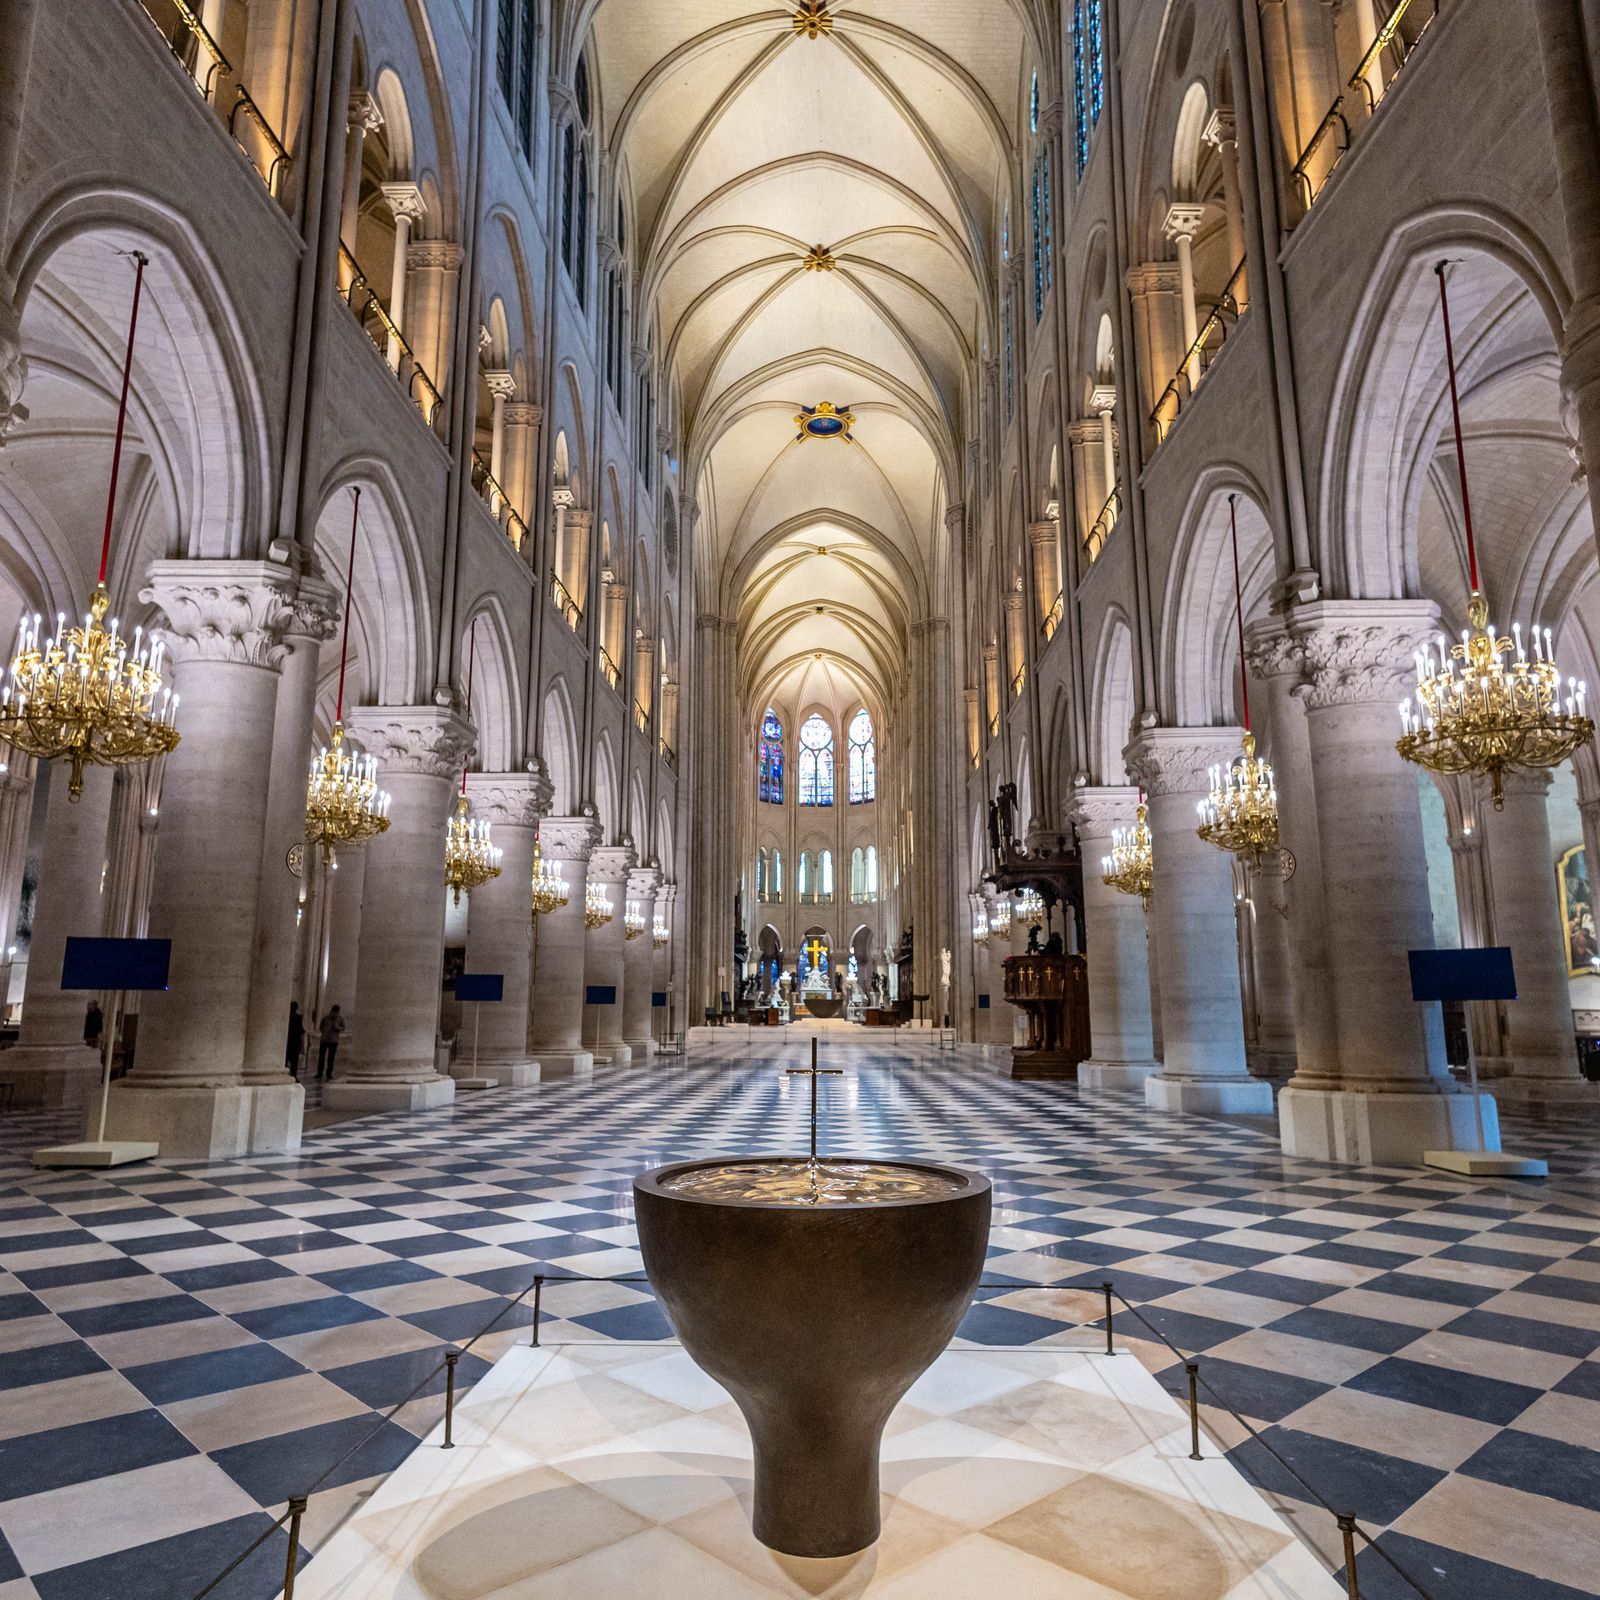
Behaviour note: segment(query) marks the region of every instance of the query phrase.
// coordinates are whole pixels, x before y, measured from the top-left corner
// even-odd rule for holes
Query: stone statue
[[[951,986],[952,978],[952,952],[947,948],[941,948],[939,953],[941,972],[941,987],[947,991]]]
[[[1014,783],[1008,782],[1000,786],[997,795],[999,829],[1005,846],[1009,846],[1015,837],[1014,826],[1017,803],[1017,791]]]

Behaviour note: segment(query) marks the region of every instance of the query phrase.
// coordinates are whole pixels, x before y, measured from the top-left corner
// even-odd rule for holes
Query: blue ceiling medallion
[[[820,401],[816,407],[803,407],[794,419],[799,431],[796,438],[803,441],[807,437],[827,438],[838,437],[850,443],[854,442],[851,432],[855,419],[854,414],[848,409],[840,409],[832,401]]]

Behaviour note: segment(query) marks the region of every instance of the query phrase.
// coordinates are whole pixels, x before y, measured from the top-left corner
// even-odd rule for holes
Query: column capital
[[[1232,106],[1220,105],[1213,110],[1202,131],[1202,141],[1220,150],[1224,145],[1237,145],[1237,123]]]
[[[1410,691],[1416,679],[1415,650],[1439,628],[1439,610],[1431,601],[1410,600],[1318,601],[1295,609],[1289,619],[1292,633],[1303,654],[1306,682],[1300,691],[1308,710],[1335,705],[1397,702]]]
[[[164,617],[159,629],[176,663],[199,660],[250,665],[277,670],[287,650],[285,639],[294,617],[294,603],[300,582],[286,566],[263,561],[183,560],[153,562],[139,598],[159,608]]]
[[[1074,789],[1068,803],[1067,814],[1081,840],[1108,841],[1116,827],[1133,825],[1141,791],[1135,786],[1096,786],[1082,785]]]
[[[404,221],[414,224],[422,220],[425,213],[425,203],[422,191],[416,183],[409,181],[394,181],[381,184],[380,189],[395,221]]]
[[[702,511],[697,499],[690,495],[682,495],[678,501],[678,509],[681,524],[690,529],[697,525],[702,515]]]
[[[365,88],[358,88],[350,93],[347,104],[347,127],[352,131],[358,130],[364,135],[374,133],[383,125],[384,119],[380,108],[374,97]]]
[[[519,402],[512,400],[505,406],[504,419],[507,427],[518,426],[536,427],[543,421],[543,408],[539,404],[528,402]]]
[[[635,867],[629,873],[627,879],[627,892],[630,897],[639,898],[655,898],[661,885],[661,872],[657,866]]]
[[[525,827],[536,826],[547,810],[553,797],[553,788],[541,767],[537,772],[482,772],[467,774],[467,791],[475,814],[493,823]]]
[[[542,852],[552,860],[573,863],[588,863],[601,835],[600,824],[592,817],[546,817],[540,819],[538,825],[539,842]]]
[[[1030,544],[1034,546],[1040,546],[1054,543],[1058,536],[1059,524],[1054,518],[1028,523],[1027,531]]]
[[[565,523],[568,529],[578,532],[586,532],[593,527],[594,515],[592,509],[579,507],[574,504],[567,507],[565,518]]]
[[[1170,204],[1163,220],[1163,234],[1169,241],[1192,240],[1199,229],[1204,217],[1204,205],[1196,202],[1175,202]]]
[[[507,370],[486,370],[482,375],[492,397],[505,401],[514,400],[516,393],[516,383],[513,374]]]
[[[589,859],[589,880],[621,885],[626,883],[638,860],[632,844],[616,846],[600,846],[593,849]]]
[[[300,575],[292,605],[292,613],[284,631],[292,638],[302,638],[322,643],[336,637],[342,609],[342,597],[335,585],[317,573],[305,572]]]
[[[1230,762],[1240,752],[1243,729],[1235,727],[1215,728],[1155,728],[1140,732],[1123,753],[1129,772],[1140,779],[1147,793],[1153,797],[1202,796],[1210,790],[1210,767]]]
[[[344,720],[352,738],[377,759],[381,771],[386,774],[405,774],[455,780],[477,740],[473,726],[449,707],[429,706],[376,706],[355,708]]]
[[[1082,447],[1099,447],[1103,440],[1103,424],[1099,413],[1091,417],[1083,418],[1070,422],[1067,427],[1067,437],[1070,445]]]
[[[1104,417],[1115,412],[1118,401],[1117,389],[1113,383],[1098,383],[1092,388],[1089,398],[1089,408],[1094,413],[1103,433],[1103,421]]]
[[[1247,624],[1245,641],[1246,657],[1250,672],[1263,681],[1281,677],[1291,677],[1297,682],[1303,678],[1305,667],[1303,651],[1283,617],[1269,616]]]
[[[0,292],[0,448],[17,423],[26,421],[30,412],[20,401],[26,385],[29,367],[22,343],[19,313],[9,298]]]
[[[462,245],[446,240],[421,240],[411,242],[408,248],[408,267],[424,270],[460,270],[464,256]]]
[[[1126,287],[1131,295],[1137,296],[1163,293],[1176,295],[1181,289],[1181,279],[1178,265],[1174,262],[1149,262],[1128,267],[1125,277]]]
[[[956,501],[947,506],[944,518],[945,527],[955,536],[959,536],[964,532],[966,519],[966,510],[965,503],[961,501]]]

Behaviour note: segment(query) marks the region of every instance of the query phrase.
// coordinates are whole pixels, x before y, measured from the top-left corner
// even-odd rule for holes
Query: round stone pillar
[[[110,1091],[107,1138],[159,1142],[164,1159],[227,1159],[249,1149],[252,1092],[244,1083],[246,1032],[252,983],[278,683],[296,588],[295,574],[272,562],[157,561],[141,597],[160,608],[178,696],[180,744],[166,760],[148,925],[148,936],[172,940],[168,990],[143,995],[133,1070]],[[281,1137],[299,1142],[298,1116]]]
[[[626,983],[624,911],[628,880],[637,860],[631,845],[595,848],[589,862],[588,882],[602,884],[615,909],[611,921],[599,927],[585,929],[585,989],[598,988],[614,991],[612,1002],[592,1007],[588,1030],[596,1061],[623,1067],[631,1063],[631,1050],[624,1041],[623,1030]]]
[[[1337,1033],[1331,984],[1326,969],[1326,925],[1316,791],[1305,708],[1298,693],[1306,666],[1300,645],[1276,615],[1251,624],[1246,635],[1250,675],[1265,686],[1278,795],[1281,845],[1294,856],[1294,874],[1272,887],[1277,902],[1289,908],[1283,927],[1288,939],[1289,981],[1294,1013],[1295,1082],[1301,1087],[1337,1088],[1339,1082]]]
[[[1504,1056],[1480,1059],[1480,1072],[1496,1079],[1493,1090],[1500,1103],[1600,1102],[1600,1088],[1583,1079],[1579,1070],[1547,808],[1551,776],[1545,771],[1507,773],[1505,777],[1503,810],[1495,812],[1482,785],[1479,811],[1488,859],[1494,943],[1511,948],[1518,998],[1505,1004]]]
[[[288,868],[289,851],[305,838],[306,781],[310,758],[320,643],[332,637],[338,609],[337,591],[319,576],[309,573],[300,576],[285,629],[286,651],[281,664],[274,718],[251,985],[247,1018],[244,1081],[252,1090],[250,1150],[285,1151],[299,1148],[305,1091],[287,1071],[284,1051],[293,981],[299,881]]]
[[[18,1105],[61,1107],[91,1098],[98,1088],[100,1065],[96,1052],[84,1046],[83,1033],[88,994],[60,989],[67,937],[101,935],[105,930],[105,897],[101,888],[106,872],[113,780],[111,770],[93,765],[85,769],[83,793],[77,802],[69,801],[67,765],[56,763],[48,771],[49,789],[18,1043],[3,1056],[3,1076],[16,1083],[15,1096]]]
[[[536,932],[531,1009],[531,1046],[540,1061],[542,1078],[588,1073],[595,1063],[583,1040],[584,993],[586,978],[586,937],[584,907],[590,856],[600,836],[599,824],[589,817],[542,818],[537,831],[543,855],[568,883],[568,904],[539,918]]]
[[[1005,998],[1004,961],[1013,951],[1013,941],[1009,930],[1002,932],[993,924],[1000,897],[991,890],[983,895],[983,907],[991,929],[989,941],[983,950],[988,962],[990,1006],[986,1038],[990,1043],[1001,1044],[1009,1048],[1014,1044],[1015,1008]]]
[[[1296,1067],[1296,1024],[1287,923],[1289,912],[1283,857],[1273,852],[1256,865],[1247,864],[1248,905],[1252,923],[1251,946],[1255,995],[1256,1045],[1248,1060],[1252,1074],[1279,1081],[1291,1077]]]
[[[1474,1107],[1447,1075],[1439,1008],[1411,999],[1408,951],[1435,946],[1416,770],[1397,754],[1398,702],[1415,689],[1415,649],[1437,629],[1437,610],[1430,602],[1400,601],[1325,601],[1298,608],[1290,622],[1304,659],[1303,701],[1306,708],[1321,857],[1327,967],[1337,1028],[1338,1087],[1307,1086],[1297,1077],[1278,1099],[1284,1151],[1292,1156],[1370,1164],[1418,1163],[1424,1150],[1476,1147]],[[1499,1148],[1493,1100],[1485,1100],[1485,1135],[1491,1149]]]
[[[335,1005],[339,1006],[352,1041],[357,1030],[356,1002],[364,892],[368,854],[366,844],[340,847],[332,864],[324,869],[318,860],[315,870],[319,874],[318,895],[325,904],[322,945],[318,953],[319,969],[310,991],[308,1031]]]
[[[324,1105],[342,1109],[428,1109],[452,1102],[455,1082],[434,1070],[441,995],[446,891],[443,876],[447,818],[462,763],[472,745],[472,728],[448,707],[362,707],[345,719],[352,741],[377,757],[380,788],[391,794],[390,829],[367,842],[355,1013],[357,1021],[341,1047],[334,1080],[324,1091]]]
[[[1239,751],[1242,734],[1238,729],[1157,728],[1141,733],[1125,754],[1130,772],[1141,778],[1147,795],[1153,854],[1153,889],[1150,915],[1161,947],[1162,1069],[1144,1081],[1146,1103],[1154,1109],[1212,1113],[1271,1112],[1272,1086],[1251,1078],[1246,1067],[1231,857],[1197,836],[1197,804],[1209,791],[1209,767],[1230,761]]]
[[[1122,893],[1104,883],[1100,859],[1111,851],[1114,828],[1135,826],[1139,792],[1136,787],[1078,787],[1072,793],[1069,816],[1077,832],[1082,856],[1087,975],[1092,1055],[1077,1069],[1080,1089],[1137,1088],[1160,1067],[1154,1055],[1151,1013],[1151,985],[1143,903],[1139,897]]]
[[[464,1017],[456,1065],[458,1073],[471,1070],[475,1054],[477,1074],[504,1085],[523,1086],[539,1080],[539,1065],[528,1048],[529,1000],[532,976],[531,882],[539,819],[550,802],[551,786],[543,776],[523,773],[481,773],[468,775],[468,790],[474,816],[491,823],[493,843],[501,852],[501,875],[469,892],[466,972],[503,975],[503,1001],[479,1007],[480,1017]]]
[[[644,932],[624,944],[625,985],[623,996],[623,1038],[635,1062],[646,1060],[657,1051],[652,1026],[653,1017],[654,969],[652,930],[661,875],[656,867],[634,869],[627,880],[627,900],[636,905],[644,920]]]

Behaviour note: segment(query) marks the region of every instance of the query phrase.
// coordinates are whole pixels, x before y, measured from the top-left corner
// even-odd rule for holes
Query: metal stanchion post
[[[1108,1281],[1103,1284],[1105,1302],[1106,1352],[1108,1356],[1114,1354],[1113,1333],[1113,1284]]]
[[[1189,1459],[1198,1461],[1202,1459],[1200,1444],[1200,1428],[1198,1410],[1198,1379],[1199,1367],[1198,1362],[1190,1361],[1185,1363],[1188,1382],[1191,1428],[1191,1450]]]
[[[302,1521],[308,1502],[306,1496],[296,1496],[289,1499],[288,1549],[282,1594],[284,1600],[293,1600],[298,1564]]]
[[[453,1425],[453,1411],[457,1363],[460,1358],[460,1352],[452,1349],[445,1355],[446,1367],[446,1401],[445,1405],[443,1450],[454,1448],[452,1435]]]
[[[1360,1600],[1356,1545],[1356,1518],[1352,1513],[1336,1514],[1336,1522],[1342,1537],[1348,1600]]]
[[[530,1342],[532,1347],[537,1348],[540,1344],[540,1328],[542,1291],[544,1280],[543,1275],[536,1275],[534,1280],[533,1317]]]

